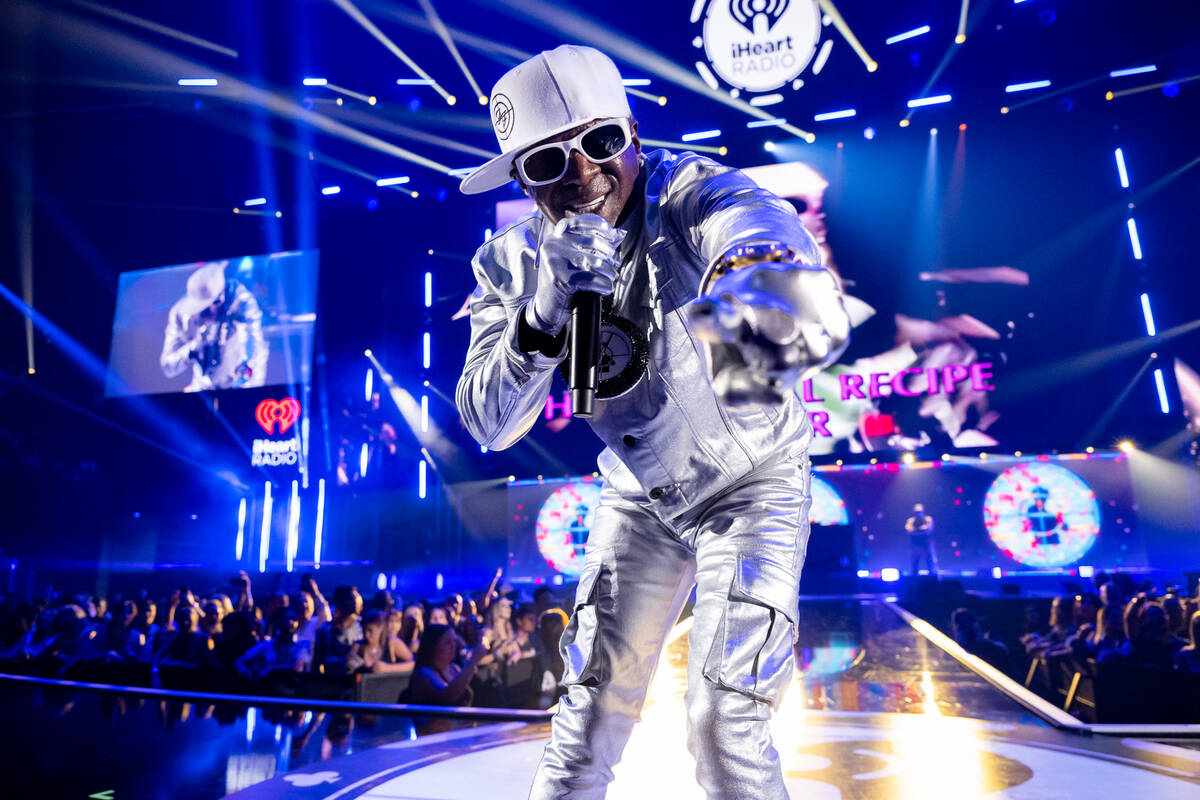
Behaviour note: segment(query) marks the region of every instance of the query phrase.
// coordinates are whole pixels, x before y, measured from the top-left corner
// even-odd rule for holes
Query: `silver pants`
[[[602,798],[639,714],[663,644],[695,584],[697,592],[689,641],[687,708],[688,747],[697,764],[696,777],[710,800],[748,799],[785,800],[787,794],[767,723],[792,677],[794,623],[797,615],[799,578],[809,532],[810,482],[807,457],[761,468],[707,502],[669,523],[606,490],[595,516],[573,614],[562,640],[567,691],[552,722],[552,735],[534,779],[530,800]]]

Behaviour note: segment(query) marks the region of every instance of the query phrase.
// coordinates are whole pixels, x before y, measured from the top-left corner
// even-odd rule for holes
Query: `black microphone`
[[[597,382],[597,372],[600,352],[601,295],[593,292],[578,292],[572,296],[571,311],[570,347],[568,373],[568,387],[571,393],[572,417],[592,418]]]

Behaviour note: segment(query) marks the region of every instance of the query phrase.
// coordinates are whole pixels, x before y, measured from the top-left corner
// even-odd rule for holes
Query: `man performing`
[[[622,341],[603,359],[591,426],[607,446],[598,459],[604,479],[571,620],[562,638],[566,690],[531,791],[531,798],[601,798],[640,711],[662,644],[696,584],[688,673],[688,744],[708,798],[787,798],[767,722],[791,677],[799,577],[809,531],[811,426],[791,387],[800,374],[830,362],[843,349],[850,329],[836,282],[792,207],[735,171],[692,153],[642,152],[619,72],[607,57],[591,48],[563,46],[525,61],[500,79],[490,97],[493,126],[503,153],[463,180],[464,193],[479,193],[518,180],[538,209],[499,232],[478,250],[472,263],[478,285],[470,300],[472,338],[457,392],[457,407],[474,438],[497,450],[516,443],[541,415],[555,370],[568,356],[568,318],[576,292],[603,294],[602,342]]]
[[[171,307],[165,332],[160,365],[166,377],[173,378],[191,367],[192,379],[182,391],[189,392],[222,389],[256,387],[265,385],[268,347],[262,332],[262,312],[254,295],[239,282],[225,276],[225,261],[207,263],[189,276],[185,295]]]
[[[932,536],[934,531],[935,525],[933,518],[926,513],[922,504],[918,503],[913,506],[913,515],[906,520],[905,528],[909,535],[910,541],[912,575],[918,574],[921,561],[923,560],[930,575],[936,576],[938,571],[936,552]]]

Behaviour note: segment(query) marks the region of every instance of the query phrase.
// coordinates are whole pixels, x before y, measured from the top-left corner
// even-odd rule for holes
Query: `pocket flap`
[[[586,565],[580,577],[575,599],[575,609],[587,605],[594,605],[596,601],[602,564],[597,561]]]
[[[731,592],[735,595],[779,610],[794,624],[798,619],[798,577],[793,571],[768,560],[749,554],[741,554],[738,559],[734,583]]]

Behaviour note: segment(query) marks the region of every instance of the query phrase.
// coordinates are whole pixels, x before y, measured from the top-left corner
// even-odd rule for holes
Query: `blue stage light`
[[[326,86],[328,83],[327,79],[321,78],[304,78],[302,82],[304,86]]]
[[[418,473],[418,495],[420,499],[425,499],[427,492],[427,462],[423,459],[419,462]]]
[[[341,191],[341,187],[337,185],[323,187],[321,190],[322,195],[326,195],[327,196],[339,194]]]
[[[825,121],[853,117],[856,115],[856,109],[846,109],[828,112],[819,113],[813,116],[814,121]]]
[[[410,78],[400,78],[396,80],[396,85],[409,86],[429,86],[434,85],[434,81],[432,79]]]
[[[272,510],[273,506],[270,480],[264,483],[263,512],[260,534],[259,563],[259,572],[264,573],[266,569],[272,520]]]
[[[248,207],[260,206],[265,205],[267,201],[266,198],[259,197],[257,198],[251,198],[244,201],[243,206]]]
[[[1133,257],[1139,261],[1143,259],[1143,255],[1135,221],[1132,217],[1127,220],[1127,226],[1132,249]]]
[[[287,572],[292,572],[294,568],[294,562],[298,547],[300,507],[299,490],[299,480],[293,480],[292,484],[288,515],[287,539],[285,556]]]
[[[399,176],[395,177],[383,178],[376,180],[376,186],[382,187],[405,184],[410,181],[410,176]]]
[[[1170,414],[1170,405],[1166,390],[1164,377],[1161,369],[1156,369],[1154,373],[1155,382],[1160,403],[1160,409],[1163,414]]]
[[[421,400],[421,432],[428,432],[429,428],[429,399],[428,395],[422,395]]]
[[[1157,70],[1156,64],[1143,66],[1114,70],[1109,73],[1109,78],[1116,78],[1153,72]]]
[[[433,298],[432,291],[432,272],[426,272],[424,278],[424,304],[426,308],[431,308]]]
[[[382,591],[387,589],[387,575],[381,572],[377,574],[375,583],[377,590]]]
[[[361,447],[359,457],[359,472],[360,478],[365,478],[367,473],[369,451],[368,448],[368,444],[364,442]]]
[[[1129,183],[1128,175],[1122,149],[1118,147],[1114,152],[1120,183],[1123,188],[1129,188]]]
[[[867,127],[863,133],[864,139],[871,140],[875,139],[876,134],[876,130],[872,127]]]
[[[368,368],[365,379],[364,388],[364,402],[370,402],[373,391],[373,375],[374,371],[373,368]]]
[[[885,40],[885,45],[890,45],[919,36],[930,32],[931,29],[929,25],[925,25],[918,28],[901,33],[890,37]]]
[[[1141,293],[1140,299],[1147,335],[1152,337],[1156,336],[1156,326],[1148,295],[1147,293]]]
[[[885,582],[897,582],[900,578],[900,571],[896,568],[883,568],[880,572],[881,579]]]
[[[939,95],[909,100],[907,104],[908,108],[915,108],[932,105],[947,103],[951,101],[952,96],[948,94]]]
[[[746,123],[746,128],[753,129],[763,127],[780,126],[786,124],[786,118],[772,118],[774,119],[760,120],[753,120]]]
[[[317,507],[314,537],[314,569],[319,569],[320,565],[322,548],[325,505],[325,479],[323,478],[318,480],[318,492]]]
[[[722,132],[718,128],[710,130],[686,133],[681,136],[681,142],[689,142],[714,138],[719,137]]]
[[[218,80],[214,78],[205,78],[203,79],[178,79],[178,86],[204,87],[214,87],[218,85]]]
[[[647,78],[625,78],[622,82],[624,86],[628,87],[631,86],[648,86],[652,82]]]
[[[1051,87],[1051,80],[1039,80],[1034,81],[1008,85],[1004,88],[1006,93],[1016,93],[1029,90]]]
[[[431,335],[428,331],[423,334],[423,368],[427,369],[430,368],[431,362]]]
[[[243,556],[244,546],[244,536],[247,506],[246,498],[240,498],[238,513],[238,528],[235,546],[235,559],[240,562]]]

